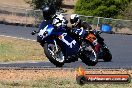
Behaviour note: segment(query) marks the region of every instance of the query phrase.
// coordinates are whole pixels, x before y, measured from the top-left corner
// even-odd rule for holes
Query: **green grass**
[[[10,82],[5,81],[1,81],[0,84],[0,88],[132,88],[132,83],[126,84],[89,84],[81,85],[83,86],[77,84],[75,80],[69,78],[65,79],[67,78],[60,79],[56,78],[52,78],[44,79],[43,77],[43,79],[32,81],[8,81]]]
[[[0,37],[0,61],[2,62],[17,61],[33,60],[47,60],[44,55],[43,48],[36,42],[24,40],[10,38]]]

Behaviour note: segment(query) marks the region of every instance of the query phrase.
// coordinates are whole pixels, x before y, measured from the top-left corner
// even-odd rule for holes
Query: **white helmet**
[[[75,26],[80,22],[80,20],[79,15],[75,14],[72,14],[70,18],[70,23]]]

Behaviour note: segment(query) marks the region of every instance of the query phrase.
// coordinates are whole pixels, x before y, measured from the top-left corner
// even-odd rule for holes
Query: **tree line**
[[[92,16],[97,16],[111,18],[119,18],[132,19],[132,0],[77,0],[77,2],[74,9],[74,12],[78,14]],[[28,4],[29,3],[34,9],[40,9],[42,5],[44,5],[46,3],[51,3],[55,6],[56,10],[60,9],[62,5],[62,1],[64,0],[26,0]]]
[[[86,15],[97,16],[111,18],[118,18],[120,15],[120,17],[123,16],[124,13],[123,13],[129,5],[132,0],[78,0],[75,7],[75,13]]]

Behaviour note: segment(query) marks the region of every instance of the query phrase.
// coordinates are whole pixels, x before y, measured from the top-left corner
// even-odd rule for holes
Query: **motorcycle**
[[[37,32],[37,43],[38,41],[43,48],[44,50],[44,52],[46,56],[52,64],[53,64],[57,67],[61,67],[66,63],[68,63],[78,61],[78,59],[81,59],[86,65],[90,66],[94,66],[96,65],[98,61],[96,52],[92,46],[91,48],[91,44],[84,42],[80,42],[74,39],[71,35],[67,33],[66,28],[61,27],[57,28],[53,25],[49,23],[50,24],[45,24],[45,27],[39,30],[38,32],[34,31],[33,30],[32,35],[36,34]]]
[[[106,62],[110,62],[112,59],[112,55],[109,49],[105,43],[103,38],[100,36],[101,32],[96,30],[92,30],[94,31],[90,31],[85,38],[86,41],[90,41],[94,46],[94,50],[95,49],[98,56],[98,59],[102,59]]]

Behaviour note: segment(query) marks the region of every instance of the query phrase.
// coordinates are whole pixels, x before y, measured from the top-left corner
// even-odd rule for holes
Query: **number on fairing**
[[[75,34],[77,34],[82,35],[83,31],[83,29],[76,29]]]

